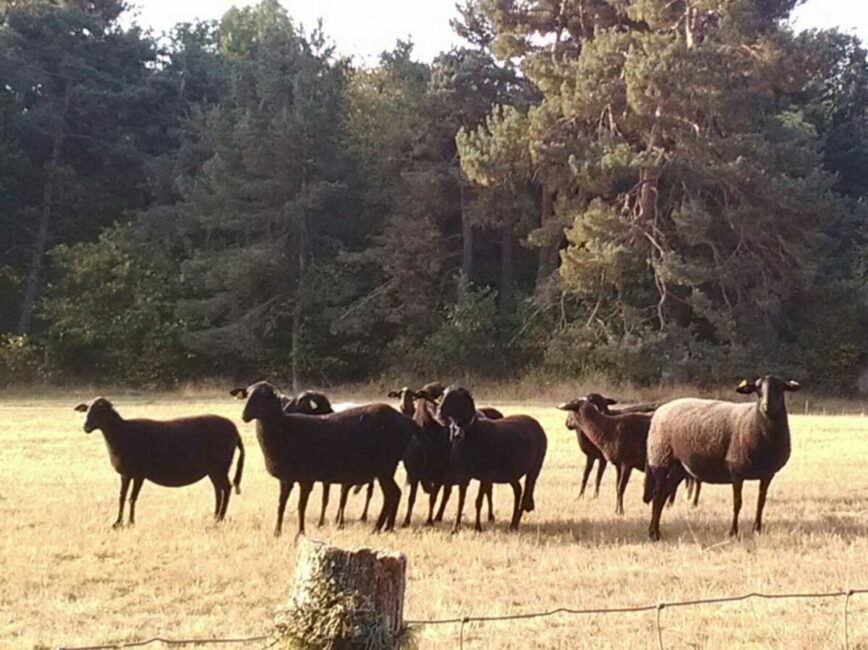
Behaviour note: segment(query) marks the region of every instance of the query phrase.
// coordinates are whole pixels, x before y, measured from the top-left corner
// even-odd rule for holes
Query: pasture
[[[513,497],[509,486],[495,486],[496,526],[478,535],[471,529],[476,485],[471,485],[462,533],[449,535],[456,495],[447,510],[448,521],[433,530],[422,527],[428,498],[417,498],[413,527],[378,536],[356,521],[364,499],[351,496],[347,529],[316,528],[321,492],[316,486],[308,510],[308,535],[343,546],[367,545],[403,551],[409,559],[405,618],[418,619],[518,613],[560,607],[614,607],[745,593],[815,591],[868,587],[868,419],[857,416],[791,416],[793,458],[772,483],[765,515],[766,532],[760,537],[750,533],[757,485],[746,484],[740,539],[728,540],[731,487],[704,485],[700,507],[694,511],[680,498],[662,517],[663,542],[652,544],[647,539],[649,509],[641,501],[642,474],[633,476],[625,500],[626,516],[615,516],[614,469],[608,468],[599,499],[577,499],[582,463],[574,434],[564,428],[565,414],[546,404],[493,403],[507,414],[524,413],[537,417],[549,436],[549,450],[537,488],[537,511],[527,514],[517,535],[506,530]],[[226,523],[212,523],[213,495],[209,481],[173,491],[146,482],[138,503],[136,528],[113,531],[119,478],[110,465],[100,432],[86,435],[73,408],[85,395],[39,399],[5,398],[0,405],[0,644],[4,648],[74,646],[162,636],[170,638],[248,636],[268,632],[274,609],[284,600],[293,569],[297,490],[290,499],[284,538],[272,538],[279,484],[265,473],[253,426],[240,423],[240,402],[217,395],[115,397],[116,407],[126,417],[169,418],[187,414],[216,413],[236,420],[248,450],[241,495],[232,497]],[[754,601],[662,611],[663,640],[668,648],[843,648],[842,607],[842,600]],[[471,624],[465,630],[464,648],[651,648],[657,645],[653,612]],[[854,596],[850,605],[850,648],[868,648],[868,596]],[[423,628],[416,634],[419,648],[458,647],[457,625]],[[337,489],[333,487],[330,520],[337,505]],[[404,514],[406,491],[402,494],[399,522]],[[491,404],[481,393],[478,404]]]

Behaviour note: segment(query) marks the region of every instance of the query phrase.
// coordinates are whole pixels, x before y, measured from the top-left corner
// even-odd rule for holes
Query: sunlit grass
[[[625,518],[614,516],[614,470],[606,474],[600,499],[577,500],[580,460],[574,435],[564,429],[562,413],[548,407],[501,405],[506,413],[527,412],[540,420],[549,435],[549,453],[538,485],[537,510],[526,517],[519,535],[505,530],[512,497],[509,486],[495,488],[498,521],[493,530],[449,536],[448,524],[433,530],[421,528],[427,499],[417,498],[414,528],[378,536],[358,522],[339,532],[331,525],[316,529],[320,493],[317,487],[308,510],[308,534],[344,546],[372,545],[406,552],[410,562],[405,618],[417,619],[538,611],[560,606],[603,607],[759,591],[809,591],[868,586],[868,420],[857,416],[792,416],[794,447],[792,460],[772,484],[765,519],[767,534],[728,541],[731,489],[707,485],[698,511],[681,501],[663,513],[661,544],[647,542],[648,513],[641,501],[641,474],[635,474],[627,494]],[[249,451],[240,497],[233,494],[227,523],[211,523],[212,493],[209,481],[176,491],[146,484],[139,500],[136,528],[112,532],[119,480],[110,466],[100,433],[83,434],[80,417],[71,410],[79,398],[15,398],[0,402],[0,646],[26,648],[130,640],[157,635],[169,637],[257,635],[268,629],[275,607],[285,598],[294,563],[295,494],[288,510],[285,538],[272,539],[278,483],[266,474],[251,426],[240,424],[238,402],[203,394],[183,396],[135,396],[116,399],[124,416],[170,417],[209,411],[235,418]],[[842,600],[758,602],[665,611],[661,614],[667,648],[843,648]],[[519,622],[469,624],[465,630],[465,648],[645,648],[657,646],[653,613],[574,618],[563,616]],[[868,596],[851,601],[850,647],[868,647]],[[421,648],[457,647],[457,626],[423,628],[417,636]],[[745,489],[742,530],[750,530],[757,484]],[[361,497],[353,497],[348,513],[353,523],[361,509]],[[472,522],[471,499],[464,516]]]

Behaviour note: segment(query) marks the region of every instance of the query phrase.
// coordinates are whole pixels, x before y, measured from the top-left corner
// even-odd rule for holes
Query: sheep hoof
[[[453,527],[450,532],[450,535],[456,535],[459,533],[460,529],[460,527]]]
[[[274,538],[278,538],[281,537],[281,531],[279,528],[274,530],[273,535]]]
[[[119,521],[115,521],[111,528],[114,530],[119,530],[123,528],[123,523]]]
[[[483,531],[483,529],[481,525],[480,524],[476,524],[474,527],[474,530],[478,533],[484,532]]]

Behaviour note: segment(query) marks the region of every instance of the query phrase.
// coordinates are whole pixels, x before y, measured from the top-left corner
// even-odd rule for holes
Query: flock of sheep
[[[342,486],[336,523],[342,527],[348,492],[368,486],[362,520],[366,520],[376,479],[384,496],[374,531],[393,529],[402,493],[394,478],[399,461],[404,463],[409,491],[403,526],[409,526],[419,486],[429,495],[427,525],[442,520],[453,487],[458,486],[458,505],[452,531],[459,530],[469,481],[479,481],[474,528],[482,530],[481,511],[487,497],[489,522],[493,520],[492,484],[510,484],[515,496],[510,528],[518,529],[523,513],[535,510],[534,491],[546,455],[547,437],[539,423],[527,415],[504,416],[494,408],[477,408],[470,393],[464,387],[429,384],[417,391],[406,388],[389,393],[400,402],[400,411],[380,402],[335,412],[326,395],[310,391],[289,397],[265,381],[230,391],[237,399],[244,399],[243,422],[254,421],[267,472],[281,483],[275,535],[280,535],[287,501],[295,482],[299,485],[298,534],[304,534],[306,505],[315,482],[324,484],[319,524],[323,525],[332,482]],[[649,534],[654,541],[660,538],[659,522],[666,501],[673,499],[680,482],[687,481],[696,504],[701,483],[733,485],[733,517],[730,535],[737,534],[743,481],[760,480],[754,531],[761,531],[763,510],[769,483],[790,457],[790,436],[784,393],[800,389],[798,383],[767,375],[752,382],[743,381],[736,392],[757,397],[755,404],[690,398],[617,410],[610,408],[616,401],[594,393],[557,407],[568,412],[567,427],[574,430],[587,461],[580,489],[584,492],[594,463],[598,463],[596,493],[607,462],[617,469],[617,513],[624,513],[623,496],[633,469],[645,472],[644,502],[653,504]],[[216,520],[225,518],[233,485],[239,493],[246,452],[235,424],[224,417],[207,415],[163,421],[122,418],[109,401],[100,396],[75,408],[85,414],[84,431],[102,430],[113,466],[122,478],[116,527],[122,526],[129,487],[129,524],[135,523],[135,504],[145,479],[170,488],[189,485],[207,476],[214,486]],[[228,477],[236,449],[239,453],[233,481]],[[440,506],[435,517],[436,502],[442,491]]]

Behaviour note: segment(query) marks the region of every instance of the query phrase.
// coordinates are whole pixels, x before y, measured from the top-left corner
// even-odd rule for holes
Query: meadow
[[[543,403],[492,402],[508,414],[522,412],[538,418],[549,435],[549,451],[538,486],[536,511],[526,516],[518,534],[505,530],[513,496],[508,486],[495,487],[496,525],[480,534],[472,530],[472,500],[465,510],[465,529],[455,537],[449,534],[455,499],[446,512],[450,522],[433,529],[424,529],[425,499],[417,499],[413,528],[377,535],[356,521],[363,499],[351,496],[348,528],[316,527],[321,490],[315,488],[308,511],[308,535],[342,546],[373,546],[402,551],[408,555],[407,620],[540,611],[561,606],[581,608],[642,605],[665,601],[762,592],[821,591],[868,587],[868,419],[861,416],[791,415],[794,455],[772,484],[761,537],[750,533],[757,484],[746,484],[740,539],[727,539],[732,496],[729,486],[705,486],[698,510],[681,500],[664,512],[661,543],[647,540],[648,510],[641,500],[642,476],[634,473],[625,502],[626,516],[615,516],[614,469],[608,468],[599,499],[577,499],[582,458],[573,433],[564,429],[564,414]],[[171,638],[249,636],[268,632],[275,608],[284,602],[293,571],[296,491],[289,504],[284,538],[272,538],[278,483],[266,474],[252,425],[240,423],[240,403],[216,394],[118,396],[116,406],[124,416],[164,418],[211,411],[236,420],[248,450],[241,495],[233,495],[226,523],[212,523],[212,490],[208,480],[176,491],[146,483],[138,502],[136,528],[113,531],[119,479],[109,463],[101,433],[85,434],[73,406],[88,396],[7,397],[0,401],[0,647],[42,648],[128,641],[159,635]],[[662,611],[663,640],[667,648],[844,648],[841,598],[821,600],[757,601]],[[655,612],[470,624],[465,628],[464,648],[656,648]],[[849,648],[868,648],[868,596],[854,596],[850,603]],[[420,648],[458,647],[458,626],[420,628],[415,635]],[[333,490],[331,517],[338,492]]]

